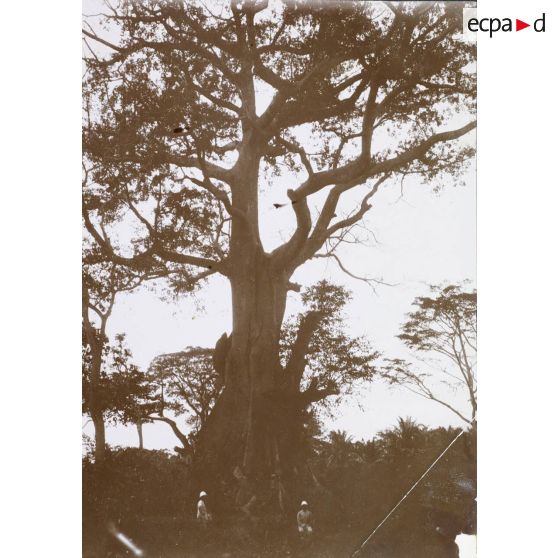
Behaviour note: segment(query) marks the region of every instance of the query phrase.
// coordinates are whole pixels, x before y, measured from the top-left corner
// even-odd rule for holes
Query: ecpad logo
[[[488,32],[491,39],[493,34],[499,32],[505,32],[520,31],[532,26],[531,24],[515,18],[515,30],[512,18],[486,18],[478,19],[476,16],[476,9],[464,9],[464,26],[464,32]],[[532,27],[535,32],[545,32],[545,12],[542,16],[534,21]]]

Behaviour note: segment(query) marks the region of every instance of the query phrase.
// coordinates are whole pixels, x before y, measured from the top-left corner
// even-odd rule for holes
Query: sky
[[[373,288],[342,273],[333,260],[312,260],[294,273],[293,280],[307,286],[324,279],[343,284],[352,291],[353,297],[346,309],[346,324],[351,333],[368,336],[375,349],[388,358],[409,358],[408,350],[396,337],[406,314],[411,311],[414,298],[428,293],[429,285],[450,282],[474,281],[476,274],[476,201],[475,170],[473,161],[461,185],[452,180],[445,183],[439,192],[433,184],[425,184],[409,177],[402,186],[398,181],[387,182],[373,199],[373,206],[364,223],[370,231],[366,245],[344,246],[338,253],[346,267],[356,275],[380,278],[389,285],[378,284]],[[160,298],[155,285],[142,287],[133,292],[119,294],[107,329],[109,337],[124,331],[136,364],[145,370],[153,358],[160,354],[179,351],[188,346],[212,347],[223,332],[230,332],[230,291],[225,278],[214,277],[195,299],[185,297],[171,303]],[[400,388],[389,387],[378,380],[363,389],[359,395],[342,403],[333,417],[324,419],[325,430],[344,429],[356,439],[370,439],[378,432],[394,425],[399,417],[411,416],[418,422],[428,426],[464,426],[463,422],[444,407]],[[260,205],[260,228],[264,246],[269,250],[288,235],[294,224],[291,208],[274,209],[273,202],[286,202],[286,189],[291,187],[296,176],[284,175],[273,180],[262,193]],[[173,449],[176,439],[166,424],[146,424],[144,428],[144,446],[149,449]],[[107,443],[118,445],[138,445],[136,427],[107,427]],[[459,408],[467,411],[465,393],[445,391],[440,384],[440,393]],[[297,293],[290,293],[286,315],[300,308]],[[262,87],[259,91],[259,109],[263,110],[271,95]],[[93,14],[98,2],[86,1],[83,12]],[[92,424],[84,417],[84,433],[93,435]],[[312,143],[301,129],[299,138],[303,143]],[[347,201],[349,208],[361,199],[356,197]],[[456,121],[455,126],[463,125],[467,118],[463,115],[463,122]],[[475,141],[470,133],[466,141]]]
[[[430,284],[474,280],[476,272],[475,205],[476,195],[474,173],[472,169],[467,175],[465,186],[446,185],[441,192],[435,194],[430,186],[407,182],[402,197],[399,188],[387,189],[377,198],[368,220],[378,243],[339,252],[345,265],[356,274],[381,278],[392,286],[378,285],[373,288],[340,272],[333,261],[316,260],[297,272],[294,278],[307,286],[323,278],[343,284],[352,291],[353,297],[346,310],[348,327],[353,332],[369,336],[376,349],[388,357],[405,357],[409,354],[403,344],[395,337],[415,297],[426,294]],[[230,331],[230,301],[228,284],[225,279],[215,278],[198,296],[198,300],[185,298],[175,303],[164,302],[152,288],[144,287],[132,293],[120,293],[108,326],[109,336],[124,331],[136,364],[145,369],[158,354],[178,351],[187,346],[213,346],[217,338],[225,331]],[[356,398],[341,405],[334,420],[326,420],[326,429],[345,429],[357,439],[373,437],[377,432],[395,424],[399,416],[411,416],[420,423],[430,426],[449,425],[464,426],[460,420],[439,404],[423,399],[400,388],[390,388],[378,381],[373,383]],[[171,448],[177,444],[168,426],[156,424],[144,426],[145,448]],[[110,444],[137,445],[137,436],[135,427],[108,427],[107,438]],[[467,409],[463,393],[445,393],[462,409]],[[263,210],[264,218],[277,219],[275,209]],[[290,310],[297,307],[294,292],[289,299]],[[92,432],[90,423],[85,431],[89,436]]]

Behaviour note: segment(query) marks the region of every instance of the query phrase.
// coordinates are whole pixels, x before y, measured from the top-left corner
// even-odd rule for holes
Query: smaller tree
[[[435,364],[441,375],[435,375],[401,359],[390,359],[382,374],[390,383],[402,386],[416,394],[445,406],[470,425],[475,425],[477,410],[476,347],[476,290],[467,291],[460,285],[444,286],[431,286],[432,296],[415,298],[414,305],[419,309],[409,315],[398,336],[417,356],[418,360],[424,363],[430,357],[435,356]],[[470,416],[459,410],[453,403],[446,400],[439,390],[440,382],[455,391],[465,390],[470,406]]]
[[[95,429],[95,463],[100,464],[104,459],[106,445],[103,401],[107,396],[103,391],[102,375],[103,361],[110,352],[106,331],[117,297],[120,293],[132,291],[146,280],[162,276],[167,272],[163,269],[155,270],[133,270],[102,259],[96,260],[99,255],[97,248],[86,243],[84,247],[84,262],[90,257],[94,257],[96,263],[88,263],[83,266],[82,281],[82,341],[83,375],[87,374],[87,391],[82,394],[87,403],[87,408]],[[141,440],[141,427],[139,427]]]
[[[378,441],[385,458],[395,465],[404,457],[417,452],[423,447],[425,440],[424,433],[427,429],[424,425],[418,424],[415,420],[410,417],[398,417],[397,421],[397,425],[381,432],[378,435]]]
[[[103,343],[103,350],[101,370],[97,385],[97,396],[95,402],[96,407],[100,410],[103,422],[107,422],[138,425],[138,431],[140,435],[140,447],[142,444],[141,426],[142,422],[142,406],[149,394],[149,387],[145,380],[145,376],[132,361],[132,355],[125,342],[125,334],[117,334],[112,344],[105,339]],[[82,350],[83,370],[82,377],[83,413],[91,415],[91,402],[89,396],[91,392],[91,350],[89,344],[84,341]]]
[[[336,430],[329,433],[326,446],[325,457],[327,469],[336,470],[346,468],[354,463],[362,462],[362,458],[359,452],[358,444],[354,442],[353,438],[344,430]]]
[[[197,434],[207,421],[219,393],[220,386],[213,362],[213,349],[194,347],[186,347],[183,351],[156,356],[150,365],[148,372],[148,379],[150,392],[149,403],[144,406],[144,419],[150,421],[159,421],[168,424],[181,443],[182,448],[174,448],[181,454],[188,454],[193,451]],[[191,431],[186,435],[180,428],[174,418],[184,416]]]

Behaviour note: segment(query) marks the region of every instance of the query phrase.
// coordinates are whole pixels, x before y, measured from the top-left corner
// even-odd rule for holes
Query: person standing
[[[306,538],[312,535],[313,531],[313,518],[312,513],[309,509],[308,503],[305,501],[301,501],[301,508],[297,514],[297,518],[298,530],[301,537]]]
[[[207,503],[207,493],[201,490],[197,504],[196,511],[196,517],[199,524],[204,528],[206,528],[212,520],[212,516],[208,510]]]

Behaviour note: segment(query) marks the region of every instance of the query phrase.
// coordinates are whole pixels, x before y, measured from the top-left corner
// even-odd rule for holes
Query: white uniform
[[[197,504],[197,521],[205,525],[211,521],[211,514],[208,512],[206,504],[203,498],[200,498]]]
[[[312,525],[311,527],[312,519],[312,513],[307,509],[302,508],[297,515],[297,520],[299,533],[308,535],[312,533]]]

